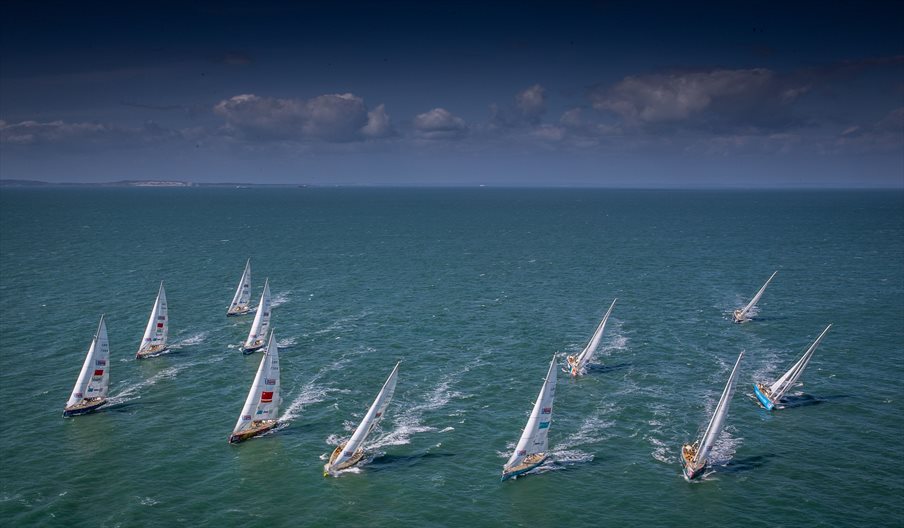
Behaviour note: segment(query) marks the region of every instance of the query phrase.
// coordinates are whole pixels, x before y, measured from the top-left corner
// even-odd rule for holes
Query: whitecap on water
[[[290,297],[290,292],[281,292],[271,297],[271,309],[284,304],[289,301]]]
[[[188,346],[192,346],[197,345],[201,343],[206,339],[210,332],[207,331],[203,331],[175,343],[170,346],[173,348],[180,348]]]

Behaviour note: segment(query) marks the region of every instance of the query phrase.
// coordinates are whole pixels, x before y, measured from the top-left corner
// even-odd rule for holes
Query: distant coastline
[[[37,180],[7,179],[0,179],[0,187],[129,187],[158,188],[216,187],[228,187],[232,188],[255,187],[280,187],[285,188],[310,187],[306,184],[231,183],[229,182],[203,183],[169,180],[126,180],[111,182],[97,182],[93,183],[79,182],[49,182]]]

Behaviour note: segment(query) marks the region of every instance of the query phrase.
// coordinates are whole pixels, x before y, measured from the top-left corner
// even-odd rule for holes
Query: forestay
[[[397,363],[387,380],[363,419],[351,437],[338,457],[332,462],[332,466],[337,467],[353,457],[368,435],[381,419],[393,396],[396,385],[398,368],[400,363]]]
[[[591,360],[600,343],[608,319],[617,300],[616,298],[612,303],[586,347],[582,351],[575,360],[574,371],[581,372]]]
[[[253,421],[270,420],[276,420],[278,416],[278,410],[280,403],[280,371],[278,347],[275,336],[275,332],[271,332],[266,351],[262,359],[241,413],[232,434],[236,434],[251,427]]]
[[[738,357],[715,410],[711,419],[701,439],[700,443],[693,460],[696,464],[706,460],[708,453],[718,437],[722,429],[734,391],[735,382],[737,378],[739,364],[744,354],[743,350]]]
[[[823,331],[802,356],[786,373],[770,386],[770,399],[774,402],[779,402],[786,392],[797,383],[803,371],[806,367],[819,344],[832,325],[830,323]]]
[[[66,406],[69,407],[78,403],[84,399],[97,398],[106,398],[109,384],[109,360],[110,356],[108,340],[104,317],[102,314],[97,331],[93,339],[78,378]]]
[[[505,467],[514,467],[521,463],[527,456],[538,453],[545,453],[548,449],[548,432],[551,421],[552,408],[557,383],[556,358],[553,356],[545,379],[531,413],[526,426],[513,453],[507,463]]]

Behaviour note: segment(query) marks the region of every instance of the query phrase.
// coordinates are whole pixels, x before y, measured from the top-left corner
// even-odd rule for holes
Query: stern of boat
[[[754,389],[755,395],[760,404],[767,410],[772,410],[775,406],[771,399],[764,394],[760,389],[759,384],[754,384]]]

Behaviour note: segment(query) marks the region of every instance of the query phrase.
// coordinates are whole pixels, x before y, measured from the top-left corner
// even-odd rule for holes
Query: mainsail
[[[759,290],[751,300],[744,308],[739,311],[735,311],[735,320],[741,321],[745,319],[747,314],[756,304],[759,300],[763,294],[765,290],[771,281],[777,273],[776,270],[769,278],[766,282]]]
[[[168,311],[166,298],[163,281],[161,281],[157,297],[153,306],[147,326],[137,353],[138,357],[147,352],[159,352],[165,349],[168,335]]]
[[[587,345],[577,357],[572,367],[572,372],[578,373],[582,372],[585,367],[590,361],[599,345],[602,336],[608,319],[617,300],[615,298],[593,335],[590,341]]]
[[[393,396],[395,390],[397,379],[397,374],[400,363],[397,363],[376,398],[359,425],[339,455],[330,465],[334,467],[339,466],[354,456],[355,452],[357,451],[368,435],[381,419]]]
[[[738,357],[715,410],[711,419],[705,431],[702,436],[693,461],[698,464],[706,461],[709,452],[722,429],[728,410],[730,401],[733,395],[735,383],[737,378],[738,366],[744,354],[743,350]]]
[[[509,468],[516,466],[522,462],[527,456],[539,453],[545,453],[548,449],[548,432],[551,421],[551,414],[557,381],[556,364],[555,356],[553,356],[545,379],[531,413],[526,426],[513,453],[504,467]]]
[[[78,378],[66,406],[70,407],[86,399],[105,398],[109,387],[109,363],[110,355],[108,338],[104,318],[102,314],[97,331],[90,346]]]
[[[253,427],[254,422],[277,419],[280,402],[280,369],[278,348],[274,332],[271,331],[266,351],[262,359],[240,415],[232,434],[236,434]]]
[[[248,305],[251,295],[250,290],[251,272],[250,257],[246,263],[243,273],[232,301],[227,311],[227,315],[235,315],[247,312],[249,307]]]
[[[803,371],[808,364],[813,354],[824,336],[833,325],[829,324],[811,345],[799,360],[782,376],[770,386],[770,399],[774,402],[779,402],[786,392],[797,383]]]
[[[267,279],[262,293],[251,329],[244,345],[245,350],[255,350],[261,347],[269,329],[271,314],[271,304],[269,284]]]

